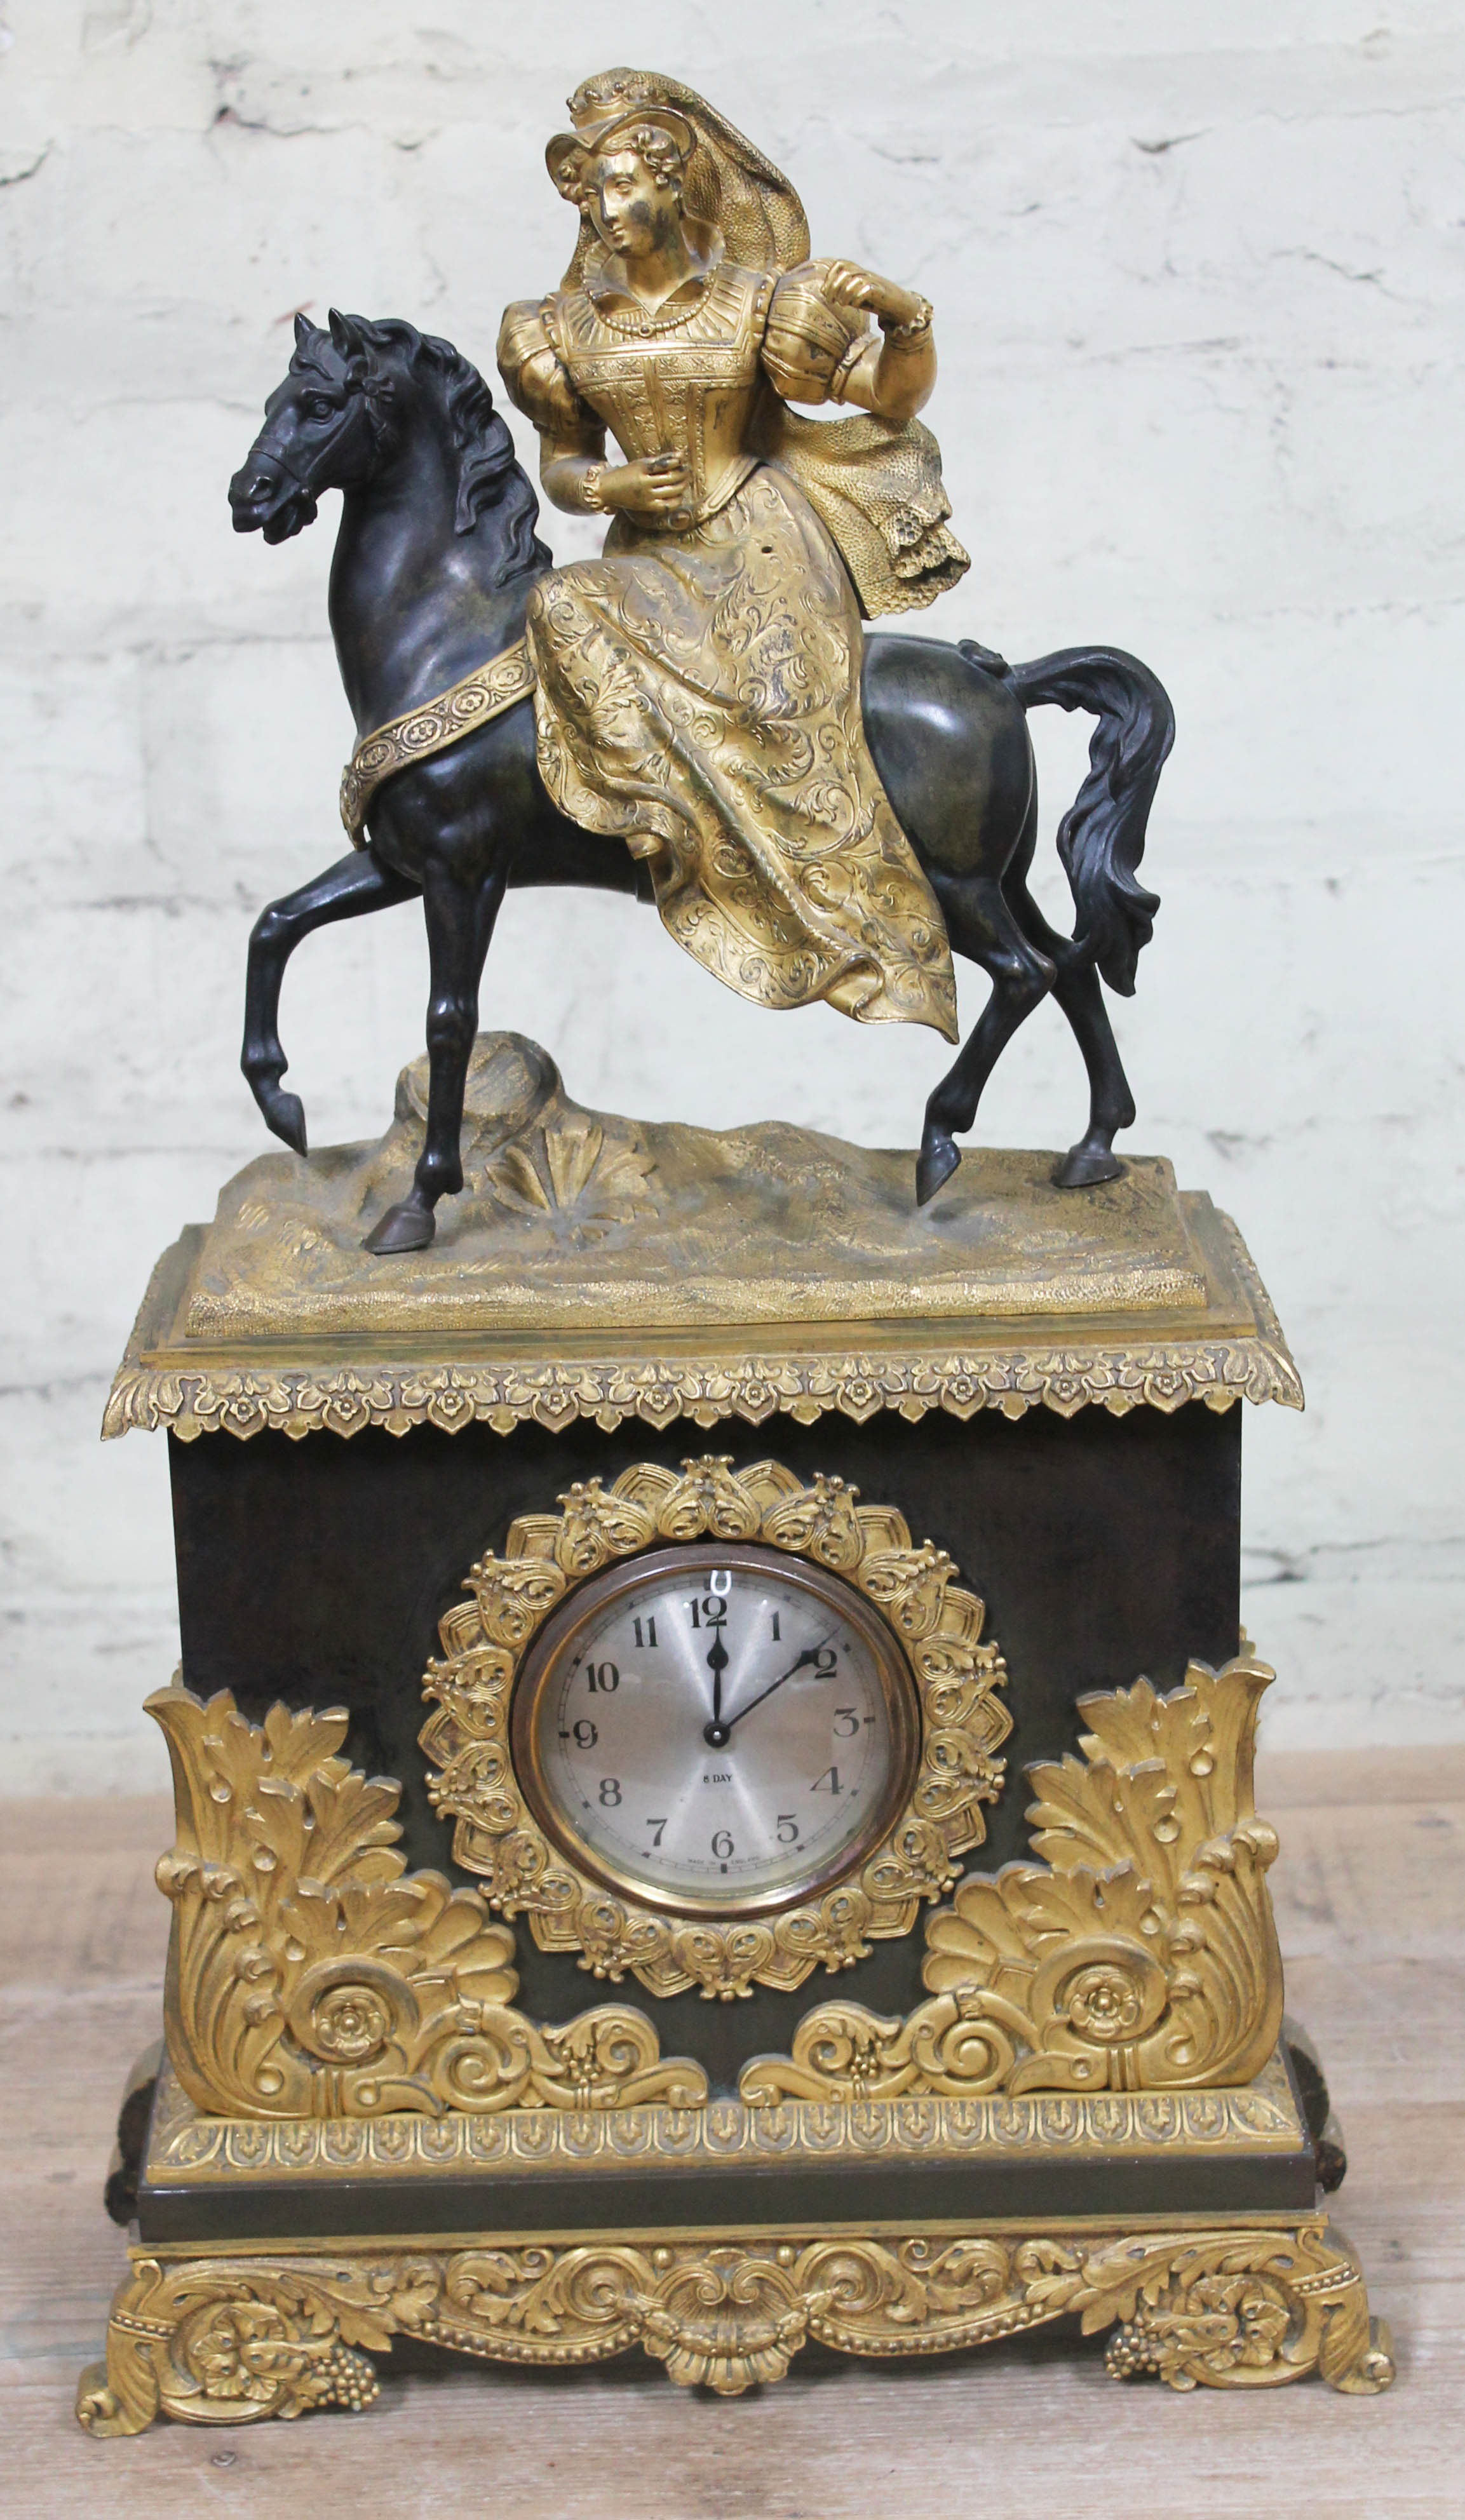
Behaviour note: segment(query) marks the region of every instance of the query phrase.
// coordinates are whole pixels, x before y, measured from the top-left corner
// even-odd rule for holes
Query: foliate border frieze
[[[931,1360],[856,1353],[817,1360],[759,1355],[716,1363],[479,1365],[382,1369],[160,1370],[124,1363],[112,1388],[103,1437],[164,1426],[184,1441],[223,1431],[245,1440],[269,1428],[295,1436],[324,1431],[347,1438],[376,1425],[397,1435],[426,1422],[450,1435],[481,1422],[503,1434],[527,1421],[557,1430],[585,1419],[610,1432],[630,1419],[660,1430],[683,1418],[704,1430],[731,1418],[758,1426],[780,1412],[806,1425],[831,1413],[861,1422],[888,1408],[913,1423],[935,1409],[964,1420],[988,1408],[1014,1419],[1040,1406],[1067,1418],[1091,1405],[1120,1416],[1144,1406],[1168,1414],[1195,1400],[1221,1411],[1239,1400],[1301,1407],[1301,1386],[1290,1359],[1255,1338],[1105,1349],[955,1352]]]
[[[335,2244],[328,2250],[183,2257],[138,2250],[111,2307],[106,2362],[82,2372],[76,2416],[94,2437],[138,2434],[160,2413],[191,2423],[245,2422],[333,2407],[364,2410],[380,2394],[372,2357],[402,2333],[489,2362],[554,2368],[600,2362],[639,2345],[674,2381],[730,2396],[783,2379],[795,2355],[811,2341],[864,2356],[931,2355],[993,2342],[1073,2314],[1086,2335],[1112,2328],[1105,2365],[1113,2378],[1158,2377],[1176,2389],[1276,2387],[1314,2373],[1348,2394],[1377,2394],[1396,2376],[1388,2327],[1371,2319],[1358,2258],[1322,2215],[1202,2228],[1156,2225],[927,2227],[878,2236],[801,2229],[757,2239],[675,2232],[660,2242],[612,2232],[562,2243]]]
[[[1284,2069],[1276,2059],[1246,2089],[1176,2092],[794,2101],[759,2107],[722,2099],[700,2108],[516,2109],[499,2114],[282,2122],[207,2117],[194,2111],[174,2083],[161,2095],[147,2175],[167,2185],[319,2179],[323,2173],[395,2181],[503,2172],[560,2177],[648,2162],[668,2173],[736,2163],[824,2167],[892,2157],[925,2160],[1093,2155],[1104,2158],[1222,2149],[1235,2159],[1296,2150],[1306,2140]]]
[[[423,1423],[452,1435],[480,1422],[504,1435],[527,1421],[558,1431],[586,1420],[609,1432],[629,1421],[662,1430],[682,1419],[707,1430],[731,1418],[757,1425],[782,1413],[806,1425],[831,1413],[861,1422],[887,1409],[913,1422],[935,1410],[965,1420],[989,1408],[1015,1419],[1041,1406],[1064,1418],[1094,1406],[1120,1417],[1144,1406],[1168,1414],[1194,1401],[1223,1411],[1239,1400],[1303,1407],[1303,1387],[1272,1308],[1234,1223],[1217,1217],[1228,1263],[1254,1315],[1256,1329],[1212,1336],[1048,1342],[820,1352],[799,1342],[691,1358],[656,1353],[630,1359],[280,1364],[193,1363],[173,1355],[149,1363],[146,1328],[161,1305],[171,1254],[160,1263],[106,1406],[103,1438],[165,1427],[184,1441],[224,1431],[243,1441],[270,1429],[296,1438],[326,1431],[347,1439],[375,1425],[398,1436]]]

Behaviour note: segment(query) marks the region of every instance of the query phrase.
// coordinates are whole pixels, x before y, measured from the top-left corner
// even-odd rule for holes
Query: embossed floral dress
[[[859,1021],[919,1021],[956,1039],[954,983],[940,910],[882,790],[864,737],[860,704],[861,614],[927,602],[967,561],[947,529],[935,442],[918,423],[798,421],[782,401],[834,399],[869,334],[822,295],[818,263],[772,275],[722,262],[660,313],[640,319],[577,287],[507,310],[498,357],[508,393],[555,447],[601,457],[609,428],[629,460],[676,449],[691,478],[685,518],[648,522],[616,517],[601,559],[552,569],[533,589],[527,618],[541,775],[556,806],[584,829],[621,836],[635,855],[648,857],[663,922],[688,952],[740,995],[781,1009],[824,999]]]

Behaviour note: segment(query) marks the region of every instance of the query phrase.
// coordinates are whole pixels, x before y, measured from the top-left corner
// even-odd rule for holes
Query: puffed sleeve
[[[563,444],[590,443],[592,449],[604,439],[603,424],[578,394],[551,338],[544,301],[535,300],[511,303],[503,317],[496,349],[499,372],[510,398],[543,435]]]
[[[833,304],[824,294],[823,281],[828,261],[813,261],[794,267],[780,278],[774,290],[765,323],[762,358],[766,372],[782,398],[808,404],[845,400],[849,375],[872,340],[864,312]]]

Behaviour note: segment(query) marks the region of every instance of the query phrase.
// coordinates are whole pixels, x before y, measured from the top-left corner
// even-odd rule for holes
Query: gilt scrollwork
[[[428,1788],[436,1808],[455,1822],[454,1859],[484,1881],[490,1904],[505,1914],[525,1913],[541,1949],[573,1952],[592,1974],[618,1983],[628,1971],[660,1997],[697,1986],[707,1997],[736,1998],[756,1982],[793,1989],[817,1966],[838,1970],[868,1955],[872,1940],[909,1932],[924,1903],[943,1896],[957,1876],[957,1858],[985,1835],[983,1806],[997,1796],[1005,1767],[995,1754],[1011,1724],[998,1694],[1007,1675],[997,1646],[982,1642],[983,1603],[956,1586],[950,1557],[928,1543],[917,1548],[895,1509],[859,1503],[859,1491],[837,1478],[801,1479],[773,1461],[736,1471],[726,1456],[687,1459],[679,1474],[654,1462],[635,1465],[607,1487],[597,1477],[568,1489],[557,1513],[524,1515],[511,1526],[502,1557],[489,1553],[469,1574],[470,1598],[454,1607],[439,1625],[445,1659],[430,1664],[423,1691],[436,1706],[419,1737],[435,1767]],[[509,1707],[521,1658],[545,1617],[574,1584],[656,1542],[702,1539],[758,1543],[809,1558],[846,1578],[878,1609],[900,1642],[921,1703],[921,1757],[909,1797],[890,1831],[853,1875],[781,1914],[725,1921],[665,1916],[593,1883],[543,1834],[520,1788],[509,1746]]]
[[[1371,2321],[1360,2268],[1349,2244],[1318,2216],[1281,2226],[1026,2232],[1004,2228],[870,2237],[797,2234],[749,2242],[678,2236],[660,2246],[605,2234],[567,2244],[392,2251],[378,2244],[235,2259],[138,2255],[112,2307],[106,2362],[82,2373],[76,2414],[94,2436],[139,2433],[156,2417],[230,2425],[333,2407],[362,2410],[378,2394],[371,2355],[404,2334],[488,2361],[555,2368],[602,2361],[639,2345],[678,2382],[731,2395],[783,2378],[795,2354],[810,2340],[861,2356],[926,2355],[982,2345],[1075,2313],[1086,2334],[1113,2327],[1107,2364],[1113,2377],[1158,2376],[1176,2389],[1276,2387],[1314,2372],[1347,2393],[1376,2394],[1395,2377],[1388,2327]]]
[[[1030,1766],[1033,1862],[968,1876],[928,1923],[924,1979],[933,1996],[905,2019],[881,2017],[852,2002],[818,2005],[800,2022],[789,2056],[756,2058],[741,2076],[744,2101],[1030,2092],[1165,2091],[1252,2082],[1273,2050],[1282,2019],[1283,1974],[1264,1873],[1278,1852],[1275,1832],[1254,1813],[1253,1771],[1258,1703],[1274,1674],[1247,1652],[1215,1672],[1192,1662],[1182,1688],[1162,1696],[1147,1683],[1079,1699],[1081,1756]]]
[[[708,2096],[705,2073],[692,2062],[663,2059],[652,2023],[633,2007],[604,2004],[561,2026],[538,2025],[514,2008],[513,1933],[489,1916],[483,1898],[433,1871],[409,1872],[398,1845],[397,1783],[365,1777],[339,1754],[348,1726],[344,1712],[271,1708],[261,1726],[247,1721],[226,1690],[206,1703],[177,1686],[147,1701],[167,1739],[174,1772],[177,1843],[158,1864],[158,1882],[175,1910],[164,2008],[169,2052],[179,2083],[205,2113],[247,2119],[379,2118],[389,2114],[621,2107],[649,2101],[695,2107]]]

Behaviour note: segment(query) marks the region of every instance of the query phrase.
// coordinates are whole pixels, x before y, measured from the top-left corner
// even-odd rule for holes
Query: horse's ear
[[[327,314],[332,344],[344,360],[360,352],[361,346],[359,336],[352,320],[332,306]]]
[[[312,325],[302,312],[297,311],[294,320],[294,332],[295,341],[298,349],[303,349],[313,337],[316,328]]]

